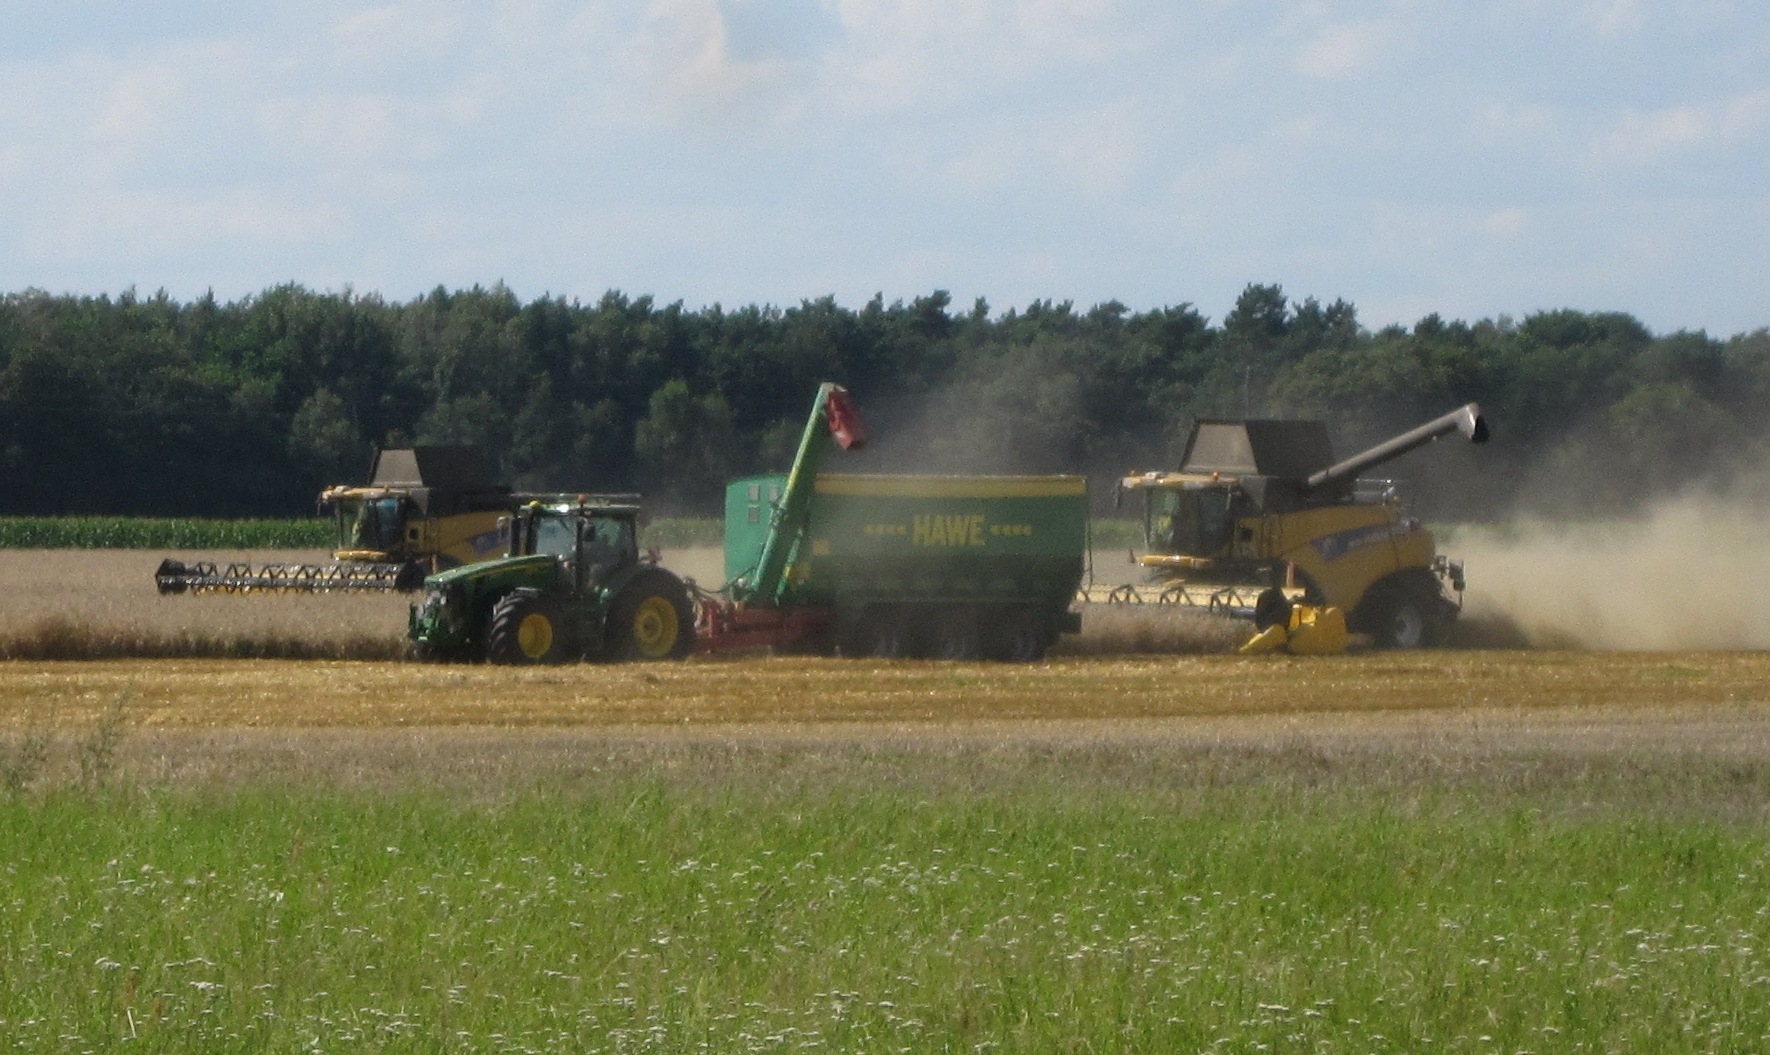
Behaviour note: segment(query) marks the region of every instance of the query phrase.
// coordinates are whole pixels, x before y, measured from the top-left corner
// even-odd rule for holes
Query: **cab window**
[[[536,519],[534,539],[534,552],[566,559],[575,559],[577,547],[576,520],[568,517],[544,517]]]
[[[625,520],[603,519],[593,519],[586,527],[584,550],[585,563],[592,567],[606,567],[620,563],[636,552],[631,523]]]
[[[1209,557],[1218,555],[1230,545],[1233,523],[1230,494],[1226,489],[1160,490],[1150,493],[1146,537],[1152,552],[1190,556]]]

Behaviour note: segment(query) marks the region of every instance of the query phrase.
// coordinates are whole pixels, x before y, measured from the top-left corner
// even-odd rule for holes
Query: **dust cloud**
[[[1752,591],[1770,578],[1770,546],[1766,546],[1762,499],[1706,494],[1658,503],[1634,519],[1584,523],[1523,521],[1495,529],[1463,529],[1444,541],[1442,549],[1466,563],[1468,584],[1462,625],[1474,643],[1605,650],[1760,649],[1770,647],[1770,619],[1751,601]]]

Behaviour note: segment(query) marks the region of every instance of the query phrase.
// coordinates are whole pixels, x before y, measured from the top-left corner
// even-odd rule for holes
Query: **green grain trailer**
[[[702,605],[698,642],[708,652],[745,644],[879,657],[915,656],[1028,662],[1040,658],[1060,633],[1080,630],[1080,616],[1070,608],[1083,573],[1087,541],[1086,481],[1080,476],[985,476],[863,475],[819,472],[825,454],[847,438],[865,442],[841,389],[827,384],[820,393],[791,473],[738,479],[728,486],[725,513],[725,596]]]

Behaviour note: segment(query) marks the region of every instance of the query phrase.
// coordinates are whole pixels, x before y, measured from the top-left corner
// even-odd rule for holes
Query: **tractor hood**
[[[431,575],[425,579],[426,589],[439,589],[479,580],[513,580],[516,584],[545,587],[553,584],[561,574],[562,568],[559,559],[547,553],[499,559],[466,565]]]

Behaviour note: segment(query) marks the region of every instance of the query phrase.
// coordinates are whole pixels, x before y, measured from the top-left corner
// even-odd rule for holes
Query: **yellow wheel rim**
[[[638,605],[632,623],[632,639],[638,654],[645,659],[665,659],[675,647],[680,633],[680,626],[676,608],[666,596],[652,596],[645,599]]]
[[[523,617],[518,626],[517,635],[517,643],[520,650],[525,657],[532,660],[538,660],[549,654],[554,644],[554,629],[550,620],[544,613],[532,612]]]

